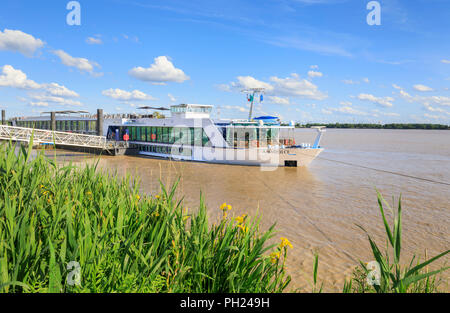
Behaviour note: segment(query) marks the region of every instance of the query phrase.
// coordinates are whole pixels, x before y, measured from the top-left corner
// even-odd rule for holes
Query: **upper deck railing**
[[[29,142],[32,136],[33,138],[33,142],[38,144],[43,143],[60,145],[84,147],[95,148],[108,150],[116,147],[118,143],[114,141],[108,141],[105,136],[88,135],[76,133],[54,131],[10,126],[0,125],[0,140],[8,140],[24,142]]]

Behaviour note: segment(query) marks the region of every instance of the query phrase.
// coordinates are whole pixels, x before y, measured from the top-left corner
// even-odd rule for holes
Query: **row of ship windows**
[[[210,146],[210,141],[203,128],[181,127],[164,127],[142,126],[122,126],[120,127],[110,126],[108,133],[108,138],[110,139],[123,140],[125,134],[128,130],[130,141],[151,142],[188,145],[203,146]]]
[[[146,145],[139,145],[138,148],[139,151],[144,152],[172,155],[187,156],[192,156],[192,149],[187,147],[162,146]]]

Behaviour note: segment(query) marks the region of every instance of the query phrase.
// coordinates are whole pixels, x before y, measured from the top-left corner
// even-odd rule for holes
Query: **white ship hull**
[[[291,147],[275,149],[261,148],[233,149],[234,148],[216,148],[194,147],[191,156],[184,156],[174,153],[158,153],[148,152],[141,146],[140,155],[144,155],[162,158],[177,160],[195,161],[200,162],[226,164],[264,166],[274,166],[272,167],[285,166],[296,167],[303,166],[307,166],[324,150],[321,148],[295,148]],[[181,146],[172,146],[170,149],[178,150]]]

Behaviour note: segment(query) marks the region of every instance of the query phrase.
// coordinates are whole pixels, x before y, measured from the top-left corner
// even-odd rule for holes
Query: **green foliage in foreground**
[[[367,234],[374,259],[380,268],[370,267],[366,263],[360,262],[360,268],[355,269],[352,279],[344,285],[343,292],[366,292],[389,293],[404,293],[409,292],[422,293],[437,292],[437,287],[436,274],[441,273],[450,267],[445,267],[432,271],[428,271],[426,267],[431,263],[444,256],[450,252],[450,249],[436,256],[421,263],[413,257],[408,266],[402,267],[400,263],[402,232],[402,213],[401,198],[399,198],[397,210],[394,219],[393,227],[391,228],[385,216],[385,207],[391,209],[379,192],[378,195],[378,202],[387,238],[388,247],[392,249],[390,254],[387,248],[385,253],[382,253],[378,246],[369,234],[365,231],[363,227],[359,226]],[[389,255],[393,255],[393,260],[389,257]],[[367,277],[371,282],[369,285]],[[377,283],[374,282],[378,279]]]
[[[70,165],[62,167],[40,155],[30,160],[30,150],[21,149],[18,154],[11,144],[0,147],[0,292],[283,292],[290,280],[283,268],[288,243],[276,247],[267,245],[268,239],[274,235],[273,227],[263,234],[258,231],[258,220],[244,216],[234,219],[226,218],[226,211],[231,207],[224,205],[224,218],[214,225],[209,226],[203,201],[196,214],[189,214],[174,198],[176,184],[168,191],[162,185],[162,192],[154,197],[140,197],[138,184],[129,177],[122,179],[97,171],[96,166],[87,166],[82,169]],[[72,260],[80,264],[80,286],[74,285],[78,280]]]

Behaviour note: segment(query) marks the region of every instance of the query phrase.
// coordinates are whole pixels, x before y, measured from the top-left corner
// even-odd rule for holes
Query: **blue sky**
[[[264,101],[256,107],[256,115],[274,114],[285,120],[308,122],[415,122],[450,123],[450,2],[446,0],[381,0],[381,25],[369,26],[366,20],[368,0],[217,0],[204,1],[158,0],[77,1],[81,4],[81,25],[67,25],[67,1],[15,1],[3,2],[0,12],[0,108],[6,108],[8,116],[37,115],[42,111],[67,109],[95,111],[99,107],[110,113],[135,112],[140,105],[167,105],[181,103],[214,104],[221,118],[245,118],[248,114],[248,103],[242,89],[253,87],[266,87]]]

